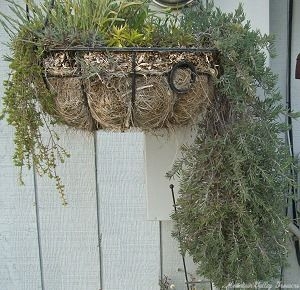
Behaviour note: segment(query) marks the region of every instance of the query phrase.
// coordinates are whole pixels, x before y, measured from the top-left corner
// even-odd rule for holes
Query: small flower
[[[169,288],[171,289],[175,289],[175,285],[173,284],[171,284]]]

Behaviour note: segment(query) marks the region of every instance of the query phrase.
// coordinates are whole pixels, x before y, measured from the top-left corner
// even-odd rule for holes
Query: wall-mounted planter
[[[66,124],[82,129],[91,130],[98,128],[123,131],[131,127],[137,127],[147,131],[163,128],[170,128],[198,122],[211,102],[213,94],[212,82],[210,77],[217,74],[215,59],[215,51],[210,49],[167,49],[159,48],[155,49],[139,48],[114,49],[105,47],[97,48],[73,48],[52,50],[46,54],[43,62],[45,78],[48,88],[55,93],[55,102],[58,113]]]
[[[20,24],[13,18],[4,18],[9,22],[6,28],[12,35],[10,64],[12,73],[6,83],[3,101],[4,115],[9,123],[15,127],[15,165],[33,167],[39,172],[53,178],[65,204],[64,187],[56,171],[57,165],[67,154],[59,144],[59,138],[51,125],[61,122],[74,127],[91,131],[99,128],[121,131],[134,127],[147,131],[186,125],[190,123],[198,124],[197,136],[191,145],[183,147],[171,170],[166,174],[170,179],[179,175],[177,211],[171,215],[180,231],[174,231],[174,236],[179,240],[182,252],[187,251],[199,265],[199,273],[221,288],[231,283],[255,283],[259,281],[273,281],[284,263],[287,237],[287,223],[282,210],[286,205],[286,192],[289,187],[298,188],[290,173],[297,170],[287,147],[281,137],[287,128],[286,124],[280,124],[278,120],[285,120],[287,116],[276,87],[276,78],[266,65],[266,51],[273,49],[272,38],[252,29],[240,5],[234,13],[224,13],[208,2],[205,8],[201,1],[183,10],[180,17],[174,20],[172,13],[168,22],[156,18],[142,2],[133,7],[131,1],[123,2],[108,1],[109,6],[103,1],[57,1],[55,7],[46,2],[41,11],[38,5],[32,5],[33,17],[17,5],[14,11],[21,26],[17,34],[9,28]],[[259,98],[256,92],[264,90],[264,98]],[[44,131],[51,136],[44,138]]]

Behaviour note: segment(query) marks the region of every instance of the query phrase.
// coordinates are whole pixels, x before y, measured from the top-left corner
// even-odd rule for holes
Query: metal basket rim
[[[192,48],[170,47],[119,47],[97,46],[91,47],[87,46],[68,46],[64,47],[61,47],[45,48],[46,51],[51,52],[75,52],[79,51],[88,52],[176,52],[189,52],[194,53],[192,52],[207,53],[216,53],[219,51],[215,48],[198,48],[190,47]]]

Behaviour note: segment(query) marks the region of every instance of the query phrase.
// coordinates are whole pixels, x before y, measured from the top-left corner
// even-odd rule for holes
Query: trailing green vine
[[[19,37],[12,40],[11,47],[14,52],[10,60],[10,68],[13,72],[10,76],[8,80],[4,82],[5,94],[3,97],[3,118],[6,117],[7,123],[15,127],[15,136],[14,140],[15,146],[15,151],[13,157],[14,164],[20,168],[20,180],[23,184],[22,173],[24,166],[31,170],[32,166],[40,175],[46,175],[55,181],[57,189],[61,196],[63,204],[66,204],[64,189],[62,182],[56,171],[57,161],[64,162],[65,157],[70,155],[58,144],[59,138],[53,129],[53,125],[57,123],[48,113],[55,115],[55,111],[53,101],[53,97],[44,84],[39,57],[42,52],[36,46],[34,42],[30,42],[30,37],[27,32],[19,31]],[[47,136],[44,135],[45,128],[47,132]],[[24,39],[28,40],[24,44]]]
[[[272,38],[252,29],[249,22],[245,22],[245,16],[241,6],[233,13],[224,13],[210,5],[206,10],[199,6],[186,9],[183,13],[185,17],[182,25],[186,25],[188,29],[198,34],[199,41],[208,46],[218,47],[219,53],[220,74],[215,80],[215,98],[205,122],[200,125],[194,144],[182,149],[182,158],[175,163],[172,170],[168,173],[168,177],[179,176],[180,186],[177,212],[172,215],[177,227],[174,235],[179,241],[183,252],[187,251],[199,265],[199,273],[210,279],[221,289],[231,283],[248,283],[253,284],[259,281],[273,281],[280,273],[280,268],[285,262],[287,249],[286,244],[288,239],[287,220],[284,214],[285,200],[288,189],[294,182],[289,171],[295,167],[283,137],[288,127],[281,121],[287,113],[276,87],[277,78],[266,65],[266,51],[272,52]]]

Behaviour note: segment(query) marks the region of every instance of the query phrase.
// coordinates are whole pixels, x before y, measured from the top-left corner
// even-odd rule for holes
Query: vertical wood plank
[[[125,289],[136,290],[144,289],[151,290],[159,290],[158,285],[160,270],[159,233],[159,223],[156,221],[147,221],[147,212],[144,169],[143,143],[144,138],[142,133],[111,133],[99,132],[97,139],[97,164],[98,170],[97,175],[99,191],[99,211],[101,224],[102,244],[103,289],[108,290],[121,290]]]
[[[171,235],[173,228],[173,221],[161,221],[161,231],[162,253],[162,274],[170,278],[176,289],[186,289],[184,268],[182,258],[179,251],[179,245],[177,241]],[[197,266],[193,262],[190,256],[186,254],[185,258],[189,281],[195,280],[202,283],[195,284],[196,289],[210,289],[210,283],[208,280],[198,276],[196,272]]]
[[[287,60],[288,58],[288,4],[289,0],[274,0],[270,2],[270,33],[275,36],[275,40],[274,47],[276,51],[276,57],[270,60],[270,65],[273,71],[278,77],[277,85],[280,92],[285,103],[287,95],[287,86],[288,64]]]
[[[0,129],[1,172],[0,175],[0,290],[30,290],[41,289],[40,265],[39,260],[38,244],[36,222],[34,198],[34,190],[31,172],[27,174],[24,179],[26,185],[21,187],[17,182],[17,169],[13,168],[11,157],[12,146],[11,141],[13,137],[11,129],[7,128],[1,122]]]
[[[94,147],[94,140],[93,136],[86,133],[70,131],[60,127],[58,130],[62,140],[62,144],[71,154],[71,158],[67,160],[59,169],[59,175],[61,176],[66,189],[66,196],[69,204],[65,207],[61,205],[61,201],[53,183],[46,178],[38,178],[39,217],[41,237],[42,260],[43,264],[45,289],[54,290],[100,290],[100,270],[97,223],[96,194]]]
[[[227,1],[219,0],[214,0],[215,6],[220,7],[223,11],[228,12],[233,12],[238,6],[240,2],[243,6],[243,9],[246,15],[246,20],[250,20],[252,29],[259,29],[263,33],[269,33],[269,4],[274,0],[225,0]]]
[[[170,220],[170,215],[173,209],[172,197],[169,186],[172,182],[174,189],[175,198],[177,198],[178,192],[178,178],[176,177],[170,180],[165,176],[167,172],[171,170],[174,162],[181,157],[181,151],[180,149],[183,144],[187,145],[187,146],[193,142],[196,134],[197,128],[190,126],[189,127],[177,128],[172,132],[167,133],[165,132],[161,132],[161,136],[156,136],[149,133],[145,133],[145,150],[146,190],[147,194],[148,216],[148,220]]]
[[[0,290],[32,290],[41,289],[41,281],[36,221],[33,176],[32,172],[26,172],[24,178],[25,186],[18,185],[18,169],[13,166],[12,157],[14,146],[13,142],[14,134],[13,129],[7,125],[4,121],[0,121],[0,222]],[[2,26],[0,26],[0,53],[1,57],[0,62],[0,102],[4,92],[3,83],[8,77],[8,63],[2,60],[2,56],[9,53],[8,48],[2,43],[8,41],[8,38],[4,31]],[[0,11],[7,14],[9,13],[8,4],[1,0],[0,5]],[[2,110],[2,103],[1,101],[0,110]]]

